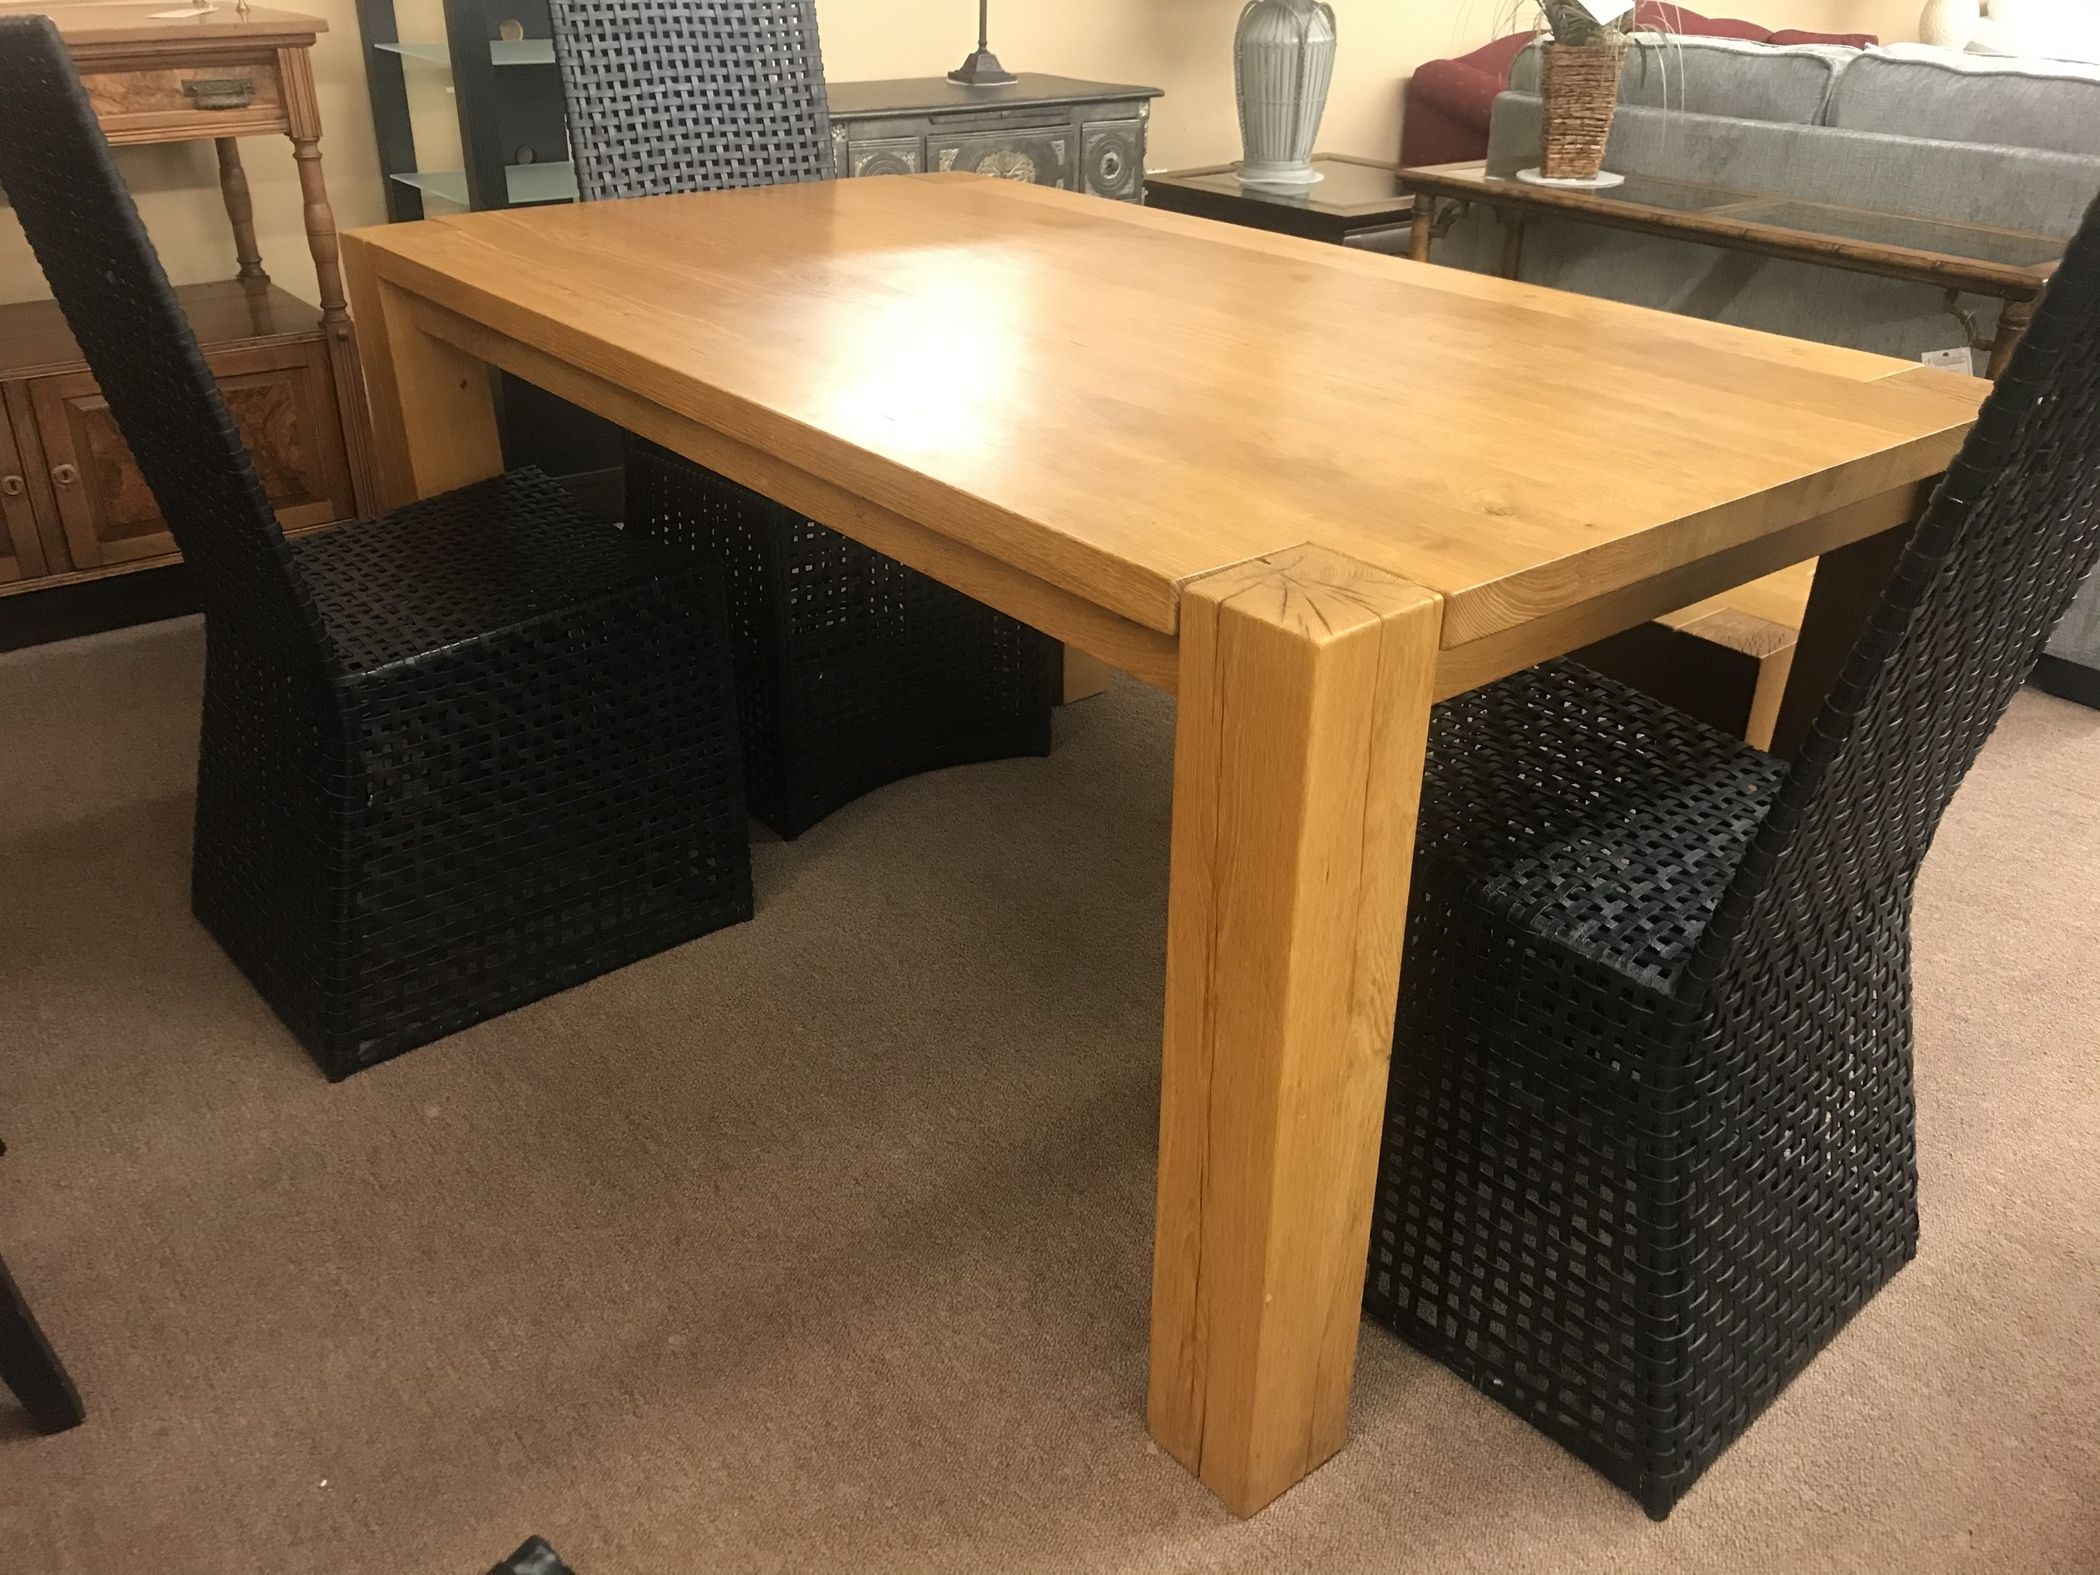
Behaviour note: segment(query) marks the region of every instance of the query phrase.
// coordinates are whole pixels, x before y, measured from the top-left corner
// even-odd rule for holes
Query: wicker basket
[[[1600,174],[1613,119],[1626,46],[1623,40],[1581,45],[1543,44],[1541,87],[1544,110],[1543,176],[1553,180],[1589,180]]]

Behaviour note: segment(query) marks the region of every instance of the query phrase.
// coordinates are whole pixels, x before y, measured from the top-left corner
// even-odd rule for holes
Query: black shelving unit
[[[444,0],[445,38],[402,38],[394,0],[358,0],[357,9],[366,55],[367,79],[390,220],[409,221],[447,212],[536,206],[576,200],[562,98],[545,0]],[[619,505],[619,439],[612,425],[507,374],[499,379],[498,413],[507,464],[535,464],[568,483],[595,513],[615,514]],[[410,110],[411,84],[421,73],[450,81],[459,131],[460,167],[425,167],[419,158]]]

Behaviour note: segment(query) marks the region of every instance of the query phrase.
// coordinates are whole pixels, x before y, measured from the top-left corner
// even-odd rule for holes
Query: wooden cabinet
[[[155,142],[248,135],[282,131],[287,125],[286,99],[276,51],[267,45],[233,42],[210,48],[186,50],[180,64],[170,63],[157,45],[142,46],[131,56],[82,59],[81,78],[98,118],[112,142],[143,141]]]
[[[322,171],[320,114],[309,54],[325,20],[253,6],[153,10],[107,3],[49,7],[109,142],[118,146],[213,141],[220,193],[230,230],[234,279],[179,288],[176,293],[286,530],[305,531],[371,511],[376,497],[362,377],[340,277],[337,238]],[[174,561],[176,545],[54,302],[0,304],[0,597]],[[319,305],[307,305],[271,284],[259,250],[239,139],[265,135],[288,138],[299,182]]]
[[[238,346],[207,357],[265,487],[287,531],[343,520],[354,512],[325,353],[315,341],[278,346]],[[173,555],[177,547],[93,378],[85,371],[33,381],[27,387],[72,565],[84,569]]]
[[[42,576],[47,569],[36,514],[29,495],[28,475],[7,409],[0,403],[0,588]]]
[[[1133,202],[1141,200],[1147,128],[1155,88],[1023,74],[1014,85],[995,88],[964,86],[942,78],[828,84],[836,172],[842,177],[962,170]]]
[[[51,301],[0,306],[0,522],[0,594],[174,560],[177,547],[103,397]],[[267,285],[221,282],[177,290],[261,480],[287,532],[308,531],[358,514],[330,355],[314,309]]]

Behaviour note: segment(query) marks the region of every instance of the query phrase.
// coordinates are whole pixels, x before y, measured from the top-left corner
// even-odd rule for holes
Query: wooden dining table
[[[1253,1514],[1344,1445],[1390,1054],[1414,834],[1432,704],[1787,565],[1822,555],[1779,736],[1796,740],[1869,612],[1889,560],[1973,421],[1985,384],[1895,360],[979,176],[922,175],[476,214],[350,232],[344,254],[373,397],[381,487],[390,506],[484,477],[501,468],[489,366],[528,379],[1178,696],[1148,1404],[1151,1434],[1237,1513]]]

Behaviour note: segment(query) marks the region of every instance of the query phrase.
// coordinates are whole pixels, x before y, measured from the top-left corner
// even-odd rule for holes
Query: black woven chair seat
[[[1527,931],[1656,988],[1669,989],[1733,875],[1784,773],[1782,763],[1637,691],[1568,662],[1532,669],[1438,707],[1432,726],[1417,855],[1424,879],[1465,881],[1481,905]]]
[[[369,671],[502,630],[640,584],[680,565],[657,548],[613,527],[584,520],[563,488],[536,470],[526,468],[420,502],[374,520],[351,523],[293,542],[296,566],[307,583],[328,640],[347,672]]]

